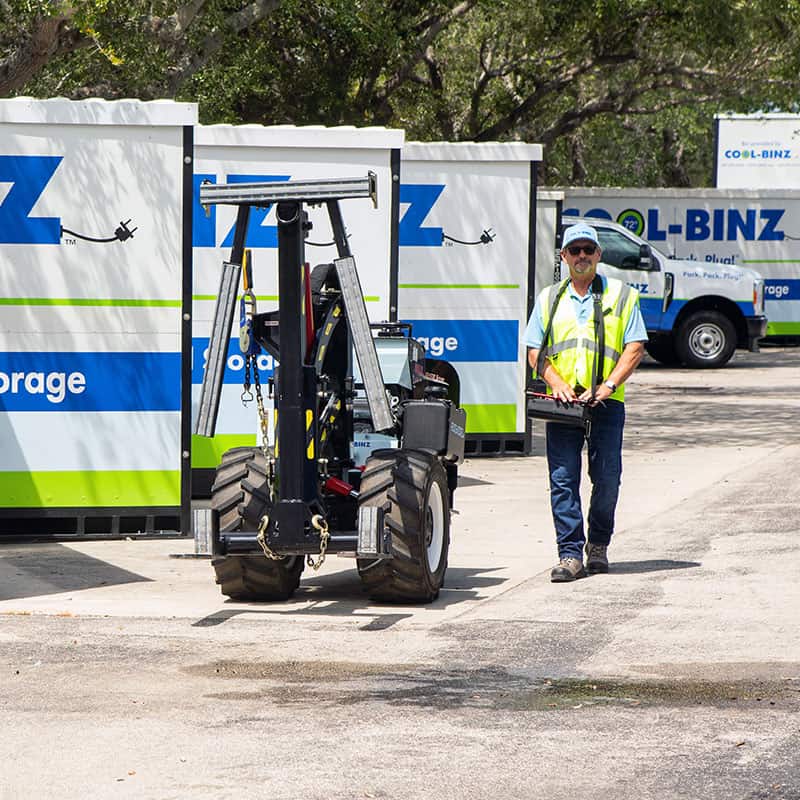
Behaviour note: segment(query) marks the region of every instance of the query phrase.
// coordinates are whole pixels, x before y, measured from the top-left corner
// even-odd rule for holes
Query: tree
[[[797,2],[758,1],[752,3],[664,2],[656,4],[642,0],[567,0],[553,4],[501,1],[481,3],[467,24],[451,29],[430,48],[416,84],[408,83],[398,113],[401,123],[419,138],[451,138],[482,141],[509,137],[540,142],[546,146],[548,180],[564,183],[583,173],[596,182],[600,173],[619,175],[618,181],[636,185],[647,175],[651,183],[698,181],[697,136],[706,139],[703,179],[710,177],[711,121],[717,111],[796,107],[800,83],[797,54],[800,13]],[[637,153],[650,153],[651,166],[661,162],[660,180],[642,165]]]
[[[732,0],[725,4],[699,0],[562,0],[546,3],[539,0],[113,0],[0,0],[5,15],[0,34],[7,56],[0,59],[0,94],[30,93],[38,96],[169,97],[200,102],[201,121],[313,124],[379,124],[405,128],[409,140],[531,140],[545,145],[546,163],[543,178],[552,183],[651,185],[701,185],[711,180],[711,121],[717,111],[796,110],[800,90],[800,0]]]
[[[108,99],[124,96],[138,96],[144,99],[176,96],[190,77],[203,69],[241,34],[267,18],[280,5],[280,0],[253,0],[244,3],[221,0],[190,0],[181,4],[164,0],[20,0],[0,0],[5,19],[0,28],[0,41],[8,54],[0,60],[0,95],[14,94],[26,89],[40,95],[62,91],[69,97],[100,96]]]

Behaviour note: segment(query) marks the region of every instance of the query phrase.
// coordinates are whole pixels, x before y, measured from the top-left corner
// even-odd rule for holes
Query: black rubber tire
[[[360,505],[377,506],[384,508],[384,523],[391,536],[392,559],[379,560],[359,559],[357,563],[360,579],[371,598],[382,602],[427,603],[436,599],[442,586],[447,565],[450,537],[450,514],[449,493],[445,469],[436,457],[419,451],[387,449],[374,451],[368,459],[361,479]]]
[[[226,451],[217,469],[211,499],[213,534],[243,530],[256,530],[271,505],[268,488],[266,458],[260,449],[241,447]],[[243,556],[217,556],[211,560],[222,594],[238,601],[276,601],[289,599],[298,587],[304,564],[302,556],[293,556],[277,561],[260,554]]]
[[[659,336],[650,340],[644,345],[647,352],[653,359],[662,364],[668,366],[673,366],[679,363],[678,357],[676,352],[674,339],[670,336]]]
[[[736,330],[730,319],[720,312],[712,310],[703,310],[691,313],[680,326],[675,341],[676,352],[681,363],[690,368],[718,368],[724,366],[734,354],[736,347]]]

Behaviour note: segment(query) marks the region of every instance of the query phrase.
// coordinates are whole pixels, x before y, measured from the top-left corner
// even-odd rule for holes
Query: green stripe
[[[193,301],[205,301],[216,302],[218,295],[193,295],[192,298]],[[263,296],[258,296],[256,300],[263,301],[271,301],[278,302],[278,295],[265,295]]]
[[[768,320],[766,336],[781,335],[791,335],[795,336],[800,335],[800,322],[769,322]]]
[[[87,507],[105,507],[180,506],[180,470],[121,470],[117,471],[59,471],[37,472],[0,472],[0,507],[7,508]]]
[[[462,404],[467,416],[466,427],[466,433],[501,433],[516,432],[517,405],[513,404]]]
[[[215,302],[217,299],[217,295],[192,295],[192,301],[208,301]],[[278,302],[280,298],[276,295],[268,295],[264,296],[257,296],[257,300]],[[376,302],[380,301],[380,296],[364,296],[365,302]]]
[[[191,464],[192,468],[215,468],[220,464],[222,455],[226,451],[236,447],[256,447],[258,437],[254,434],[221,434],[211,438],[196,435],[192,435],[192,445]]]
[[[16,298],[0,297],[0,305],[13,306],[90,306],[113,307],[175,307],[180,308],[183,303],[179,300],[117,298],[49,298],[45,297],[25,298]]]
[[[743,259],[741,263],[746,264],[789,264],[800,263],[800,259]]]
[[[402,283],[397,285],[403,289],[520,289],[519,284],[456,284],[434,283]]]

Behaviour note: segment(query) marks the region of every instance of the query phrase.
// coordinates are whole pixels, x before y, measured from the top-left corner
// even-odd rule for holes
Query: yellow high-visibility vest
[[[562,296],[555,313],[550,338],[542,344],[547,358],[555,367],[567,383],[591,389],[593,370],[597,349],[594,318],[594,303],[588,321],[584,324],[579,324],[571,300]],[[604,278],[606,283],[602,297],[602,305],[605,329],[604,351],[601,366],[603,379],[607,378],[620,358],[624,345],[624,334],[627,323],[638,301],[638,292],[623,282],[613,278]],[[543,323],[546,330],[554,301],[563,283],[558,283],[544,290]],[[612,399],[624,401],[624,385],[620,385],[611,395]]]

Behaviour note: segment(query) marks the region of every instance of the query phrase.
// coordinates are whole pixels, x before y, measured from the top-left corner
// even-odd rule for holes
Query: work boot
[[[554,567],[551,571],[551,582],[568,582],[573,581],[578,578],[582,578],[586,576],[582,560],[578,558],[570,557],[565,558],[561,558],[559,564]]]
[[[607,546],[587,542],[585,549],[586,551],[586,569],[589,574],[608,573],[609,569],[609,564],[607,556]]]

